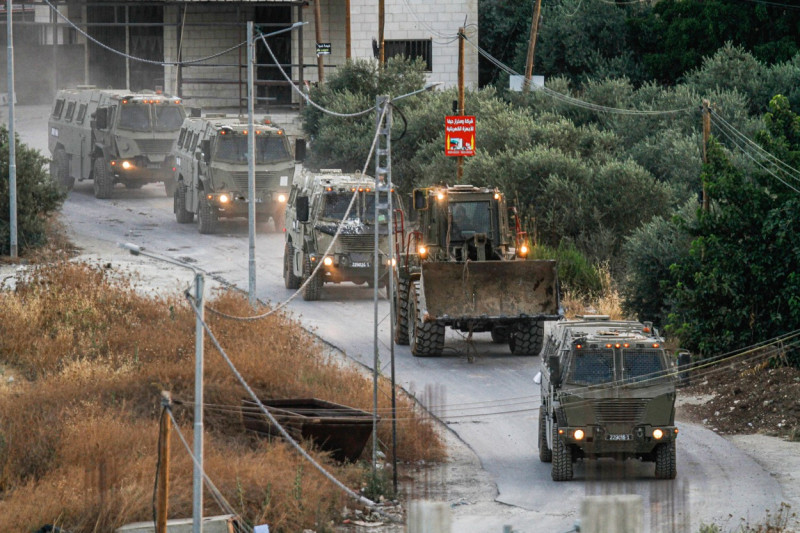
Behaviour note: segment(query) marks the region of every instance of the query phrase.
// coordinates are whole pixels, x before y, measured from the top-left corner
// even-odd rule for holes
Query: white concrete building
[[[49,98],[56,88],[85,84],[134,90],[162,88],[166,92],[184,97],[189,105],[242,107],[247,100],[245,48],[247,22],[252,21],[266,34],[306,21],[302,27],[268,38],[267,42],[295,88],[319,81],[320,73],[317,57],[317,9],[319,13],[319,39],[331,53],[321,56],[323,82],[349,59],[376,59],[379,33],[379,0],[326,0],[296,1],[244,0],[151,2],[147,0],[121,1],[105,0],[49,0],[65,18],[59,17],[49,5],[36,2],[34,20],[20,21],[15,36],[35,26],[37,39],[28,51],[15,50],[16,55],[31,54],[44,67],[17,80],[18,92],[26,84],[35,85],[38,93],[49,92]],[[462,26],[471,42],[478,43],[478,0],[384,0],[384,32],[385,58],[398,55],[422,58],[428,66],[427,79],[447,87],[458,84],[458,31]],[[259,39],[256,48],[256,83],[260,106],[299,104],[300,100]],[[468,42],[465,46],[465,86],[478,87],[478,53]]]

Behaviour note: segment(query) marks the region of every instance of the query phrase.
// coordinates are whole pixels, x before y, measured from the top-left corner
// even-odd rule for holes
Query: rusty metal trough
[[[321,449],[332,452],[332,457],[338,461],[353,461],[357,460],[371,434],[373,417],[371,413],[346,406],[314,398],[262,400],[260,401],[294,439],[311,439]],[[242,417],[245,428],[261,435],[280,436],[280,433],[252,400],[244,399],[242,405]]]

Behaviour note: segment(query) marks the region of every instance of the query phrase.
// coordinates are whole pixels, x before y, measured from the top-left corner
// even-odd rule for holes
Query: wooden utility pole
[[[464,117],[465,111],[464,76],[464,52],[465,30],[462,26],[458,32],[459,39],[458,58],[458,93],[457,114]],[[458,156],[457,161],[457,175],[456,182],[460,183],[463,176],[463,156]]]
[[[537,39],[541,5],[541,0],[535,0],[535,2],[533,14],[526,61],[525,78],[523,86],[523,91],[529,91],[531,80],[534,62],[535,45]]]
[[[320,0],[314,0],[315,12],[315,33],[316,43],[318,44],[322,42],[321,22],[321,13]],[[324,73],[323,58],[321,54],[317,53],[318,73],[318,81],[321,85],[324,81]]]
[[[703,149],[703,163],[708,164],[708,146],[710,135],[710,102],[706,99],[702,99],[702,111]],[[709,204],[705,180],[704,179],[702,186],[702,205],[703,211],[707,211]]]
[[[378,20],[379,26],[378,31],[379,63],[379,67],[383,68],[385,60],[384,34],[385,18],[385,11],[384,0],[379,0],[379,7]]]
[[[167,411],[170,407],[171,403],[171,397],[170,393],[166,391],[162,391],[162,398],[161,402],[163,410],[160,423],[159,444],[159,452],[160,462],[159,466],[158,493],[156,515],[156,533],[167,533],[167,516],[169,492],[170,437],[171,424],[169,415]]]

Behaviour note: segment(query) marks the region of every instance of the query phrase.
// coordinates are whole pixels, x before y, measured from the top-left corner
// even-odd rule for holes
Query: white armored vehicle
[[[174,212],[178,223],[191,223],[197,214],[198,231],[203,234],[215,233],[220,218],[248,217],[248,122],[246,117],[209,114],[201,117],[189,117],[185,119],[172,152],[177,185],[174,195]],[[275,126],[265,117],[259,117],[255,125],[255,200],[257,220],[265,221],[272,217],[276,231],[282,231],[285,209],[292,178],[295,172],[295,161],[285,131]],[[298,139],[297,156],[302,159],[305,145]]]
[[[167,195],[172,197],[174,189],[173,173],[167,159],[185,116],[185,111],[180,99],[150,92],[133,92],[125,90],[100,89],[84,86],[73,89],[64,89],[57,92],[49,120],[49,148],[52,160],[50,170],[53,180],[67,190],[71,189],[75,181],[93,180],[95,197],[103,199],[110,198],[115,184],[121,183],[132,190],[153,182],[164,182]]]

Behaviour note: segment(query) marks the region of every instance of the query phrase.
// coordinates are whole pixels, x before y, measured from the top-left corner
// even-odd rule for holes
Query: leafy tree
[[[511,64],[514,60],[518,43],[524,41],[526,47],[529,37],[531,20],[533,12],[533,4],[528,0],[481,0],[478,4],[478,14],[480,22],[479,44],[484,50],[505,64]],[[497,67],[481,57],[479,65],[479,85],[483,87],[497,83],[507,83],[507,77],[501,75]]]
[[[707,355],[743,347],[800,328],[800,274],[800,200],[796,192],[766,173],[746,175],[735,167],[717,142],[711,142],[708,161],[703,174],[712,203],[711,209],[699,213],[696,221],[686,220],[682,226],[693,239],[689,254],[672,267],[673,284],[668,291],[673,302],[668,321],[670,329],[680,337],[684,344]],[[785,97],[773,98],[766,121],[767,128],[759,137],[765,148],[774,154],[788,149],[788,161],[796,163],[799,118],[789,109]]]
[[[18,138],[15,144],[17,222],[17,233],[18,251],[20,255],[46,242],[46,219],[60,208],[65,196],[51,179],[47,168],[48,160],[40,152],[21,143]],[[0,125],[0,255],[8,255],[10,251],[10,224],[9,133],[5,125]]]

